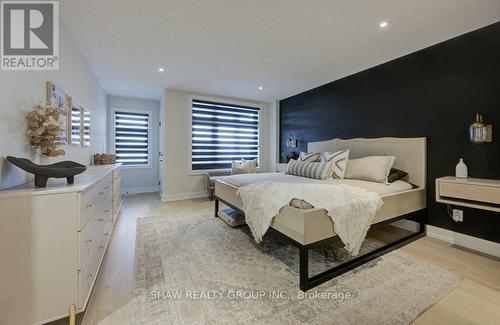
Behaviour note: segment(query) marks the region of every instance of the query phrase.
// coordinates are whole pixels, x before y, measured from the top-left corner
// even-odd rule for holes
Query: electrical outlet
[[[456,222],[463,222],[463,212],[462,210],[454,209],[453,210],[453,220]]]

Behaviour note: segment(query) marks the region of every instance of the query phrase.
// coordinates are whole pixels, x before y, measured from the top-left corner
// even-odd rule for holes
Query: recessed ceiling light
[[[388,22],[386,21],[382,21],[379,25],[380,28],[384,28],[388,27]]]
[[[158,70],[158,71],[162,73],[163,71],[164,73],[164,68],[163,67],[159,67]]]
[[[265,88],[263,86],[259,86],[258,88],[259,90],[263,90]]]

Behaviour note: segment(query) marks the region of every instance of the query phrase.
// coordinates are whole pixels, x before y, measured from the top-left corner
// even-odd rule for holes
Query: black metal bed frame
[[[425,208],[417,211],[377,223],[373,224],[371,228],[378,227],[400,220],[407,219],[419,223],[419,229],[417,232],[399,239],[376,249],[366,254],[354,258],[348,261],[313,276],[309,278],[309,250],[314,247],[321,245],[332,238],[323,239],[317,242],[305,245],[300,243],[271,227],[268,229],[299,249],[299,287],[304,292],[344,273],[363,264],[425,236],[426,228],[426,221],[427,213]],[[242,210],[225,201],[215,195],[215,217],[218,217],[219,201],[243,214]]]

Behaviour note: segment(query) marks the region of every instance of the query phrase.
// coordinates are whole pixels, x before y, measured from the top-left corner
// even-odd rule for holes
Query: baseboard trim
[[[454,243],[454,232],[443,228],[437,227],[431,225],[427,225],[427,236],[435,238],[452,244]]]
[[[139,187],[123,189],[123,193],[124,195],[131,194],[150,193],[155,192],[159,192],[159,187],[155,186],[151,187]]]
[[[427,236],[442,240],[451,244],[457,245],[483,253],[497,257],[500,257],[500,243],[490,241],[467,235],[456,232],[442,228],[436,227],[431,225],[427,225]]]
[[[167,201],[166,196],[164,192],[164,191],[161,190],[159,193],[160,194],[160,198],[162,202],[166,202]]]
[[[195,199],[200,198],[204,198],[208,197],[208,193],[205,191],[201,191],[197,192],[182,193],[174,194],[161,194],[161,198],[163,202],[168,202],[182,200]]]

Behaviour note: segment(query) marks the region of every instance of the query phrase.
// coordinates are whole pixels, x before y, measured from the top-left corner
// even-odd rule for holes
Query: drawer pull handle
[[[100,192],[97,194],[102,195],[104,194],[104,192]]]
[[[108,187],[110,186],[105,186],[104,188],[105,190],[110,188]]]
[[[101,245],[97,248],[102,249],[104,248],[104,245]]]
[[[108,236],[109,234],[109,232],[105,233],[104,232],[104,236]]]
[[[92,241],[92,239],[87,239],[89,240],[85,240],[85,243],[91,243]]]
[[[107,213],[110,211],[106,209],[104,212]]]
[[[88,208],[92,207],[92,204],[90,203],[86,205],[86,208]]]
[[[92,278],[93,276],[92,272],[91,274],[90,272],[87,276],[87,278]]]
[[[98,222],[103,222],[104,220],[105,219],[102,218],[98,219]]]

